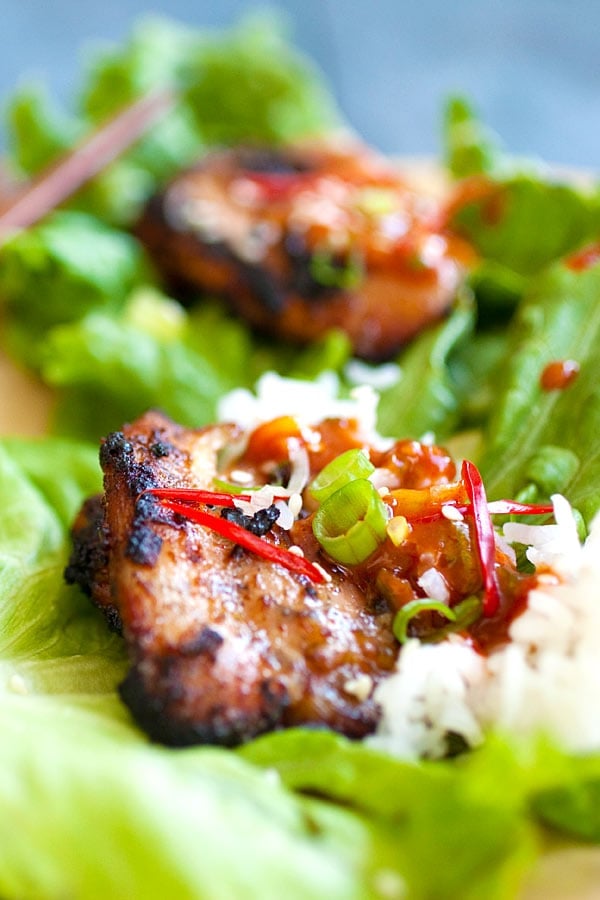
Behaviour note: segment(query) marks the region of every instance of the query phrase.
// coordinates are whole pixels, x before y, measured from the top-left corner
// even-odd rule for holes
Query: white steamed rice
[[[570,506],[562,496],[553,497],[556,525],[536,526],[508,523],[498,543],[526,542],[530,561],[544,572],[536,588],[530,592],[525,611],[514,620],[509,631],[511,643],[485,657],[476,652],[468,641],[455,634],[434,645],[409,639],[399,655],[396,671],[377,688],[375,697],[383,712],[376,733],[367,739],[370,744],[402,758],[441,757],[448,751],[448,734],[459,735],[469,747],[481,743],[487,730],[496,727],[519,734],[544,732],[572,751],[600,750],[600,716],[597,709],[600,692],[600,515],[595,521],[583,548],[578,540],[576,525]],[[219,410],[221,420],[236,421],[249,429],[276,416],[291,415],[307,426],[331,415],[359,419],[366,440],[378,442],[375,430],[377,395],[370,387],[355,388],[350,399],[338,399],[338,377],[328,372],[311,383],[286,379],[269,372],[259,380],[256,395],[239,389],[224,397]]]
[[[583,549],[576,539],[575,522],[563,497],[554,498],[558,525],[528,527],[528,538],[536,541],[532,554],[540,565],[551,565],[561,578],[547,577],[529,594],[526,610],[514,620],[509,630],[511,643],[485,657],[474,651],[467,641],[455,636],[436,645],[409,641],[400,654],[395,674],[380,685],[375,695],[384,712],[376,733],[368,741],[373,745],[405,758],[440,757],[447,751],[446,733],[459,734],[470,747],[481,743],[485,730],[494,726],[519,735],[542,731],[572,751],[600,750],[600,716],[597,709],[600,692],[600,516],[595,521]],[[541,548],[550,547],[546,556]],[[510,535],[513,528],[505,526]]]

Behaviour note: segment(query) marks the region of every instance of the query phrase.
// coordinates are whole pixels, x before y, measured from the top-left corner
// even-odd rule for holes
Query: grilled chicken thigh
[[[132,665],[120,692],[140,725],[155,739],[177,746],[199,742],[233,745],[273,728],[300,724],[328,726],[355,738],[373,730],[378,714],[370,690],[394,665],[398,647],[391,631],[391,609],[372,591],[362,589],[336,566],[329,566],[331,580],[320,585],[240,548],[224,537],[172,513],[145,490],[155,487],[212,487],[221,450],[239,436],[236,426],[223,425],[193,431],[179,426],[154,411],[106,439],[100,452],[105,481],[105,497],[87,501],[74,527],[75,547],[66,578],[83,586],[114,627],[122,628]],[[284,547],[291,543],[290,534],[275,524],[265,539]]]
[[[235,310],[261,331],[295,341],[313,341],[334,327],[346,331],[357,355],[373,359],[387,358],[420,330],[444,315],[454,298],[472,253],[462,241],[440,229],[438,205],[409,189],[390,162],[362,145],[345,143],[305,145],[282,149],[242,147],[211,153],[196,167],[178,176],[162,193],[151,200],[136,230],[159,268],[175,287],[188,286],[227,297]]]

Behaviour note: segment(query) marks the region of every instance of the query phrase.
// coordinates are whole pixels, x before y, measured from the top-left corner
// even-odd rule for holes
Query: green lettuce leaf
[[[535,793],[532,799],[532,809],[535,815],[548,826],[557,831],[587,842],[600,843],[600,759],[596,756],[585,756],[571,759],[570,764],[560,778],[554,779],[552,784],[542,786]]]
[[[498,137],[487,128],[476,114],[470,102],[463,97],[453,96],[448,99],[444,110],[443,125],[444,157],[445,164],[453,177],[458,179],[474,175],[493,173],[502,163],[505,156]]]
[[[382,434],[396,437],[401,436],[420,437],[428,432],[433,432],[438,440],[443,440],[451,434],[459,419],[460,413],[461,394],[458,383],[453,378],[450,362],[453,355],[462,344],[467,342],[473,332],[475,317],[474,307],[466,296],[461,299],[446,320],[418,335],[397,360],[400,367],[400,376],[397,383],[381,392],[378,414],[378,429]]]
[[[7,106],[7,119],[10,160],[12,167],[24,174],[31,175],[35,174],[61,155],[81,137],[83,126],[54,103],[48,95],[47,89],[43,84],[31,81],[19,86]]]
[[[458,346],[448,362],[456,393],[460,401],[460,417],[459,430],[479,428],[485,423],[496,401],[496,370],[503,360],[506,349],[506,338],[504,330],[499,328],[483,329],[479,328],[469,339]]]
[[[0,295],[7,307],[12,335],[13,348],[20,357],[31,364],[36,365],[37,344],[48,329],[57,324],[76,321],[94,309],[117,310],[122,306],[133,287],[148,276],[141,248],[130,235],[110,228],[91,216],[74,212],[56,212],[48,220],[36,227],[20,233],[3,246],[0,255]]]
[[[29,442],[12,440],[3,442],[0,448],[0,489],[4,513],[0,527],[0,577],[2,588],[0,607],[0,668],[2,672],[0,696],[6,691],[27,694],[98,693],[112,687],[124,668],[121,644],[106,628],[88,604],[82,604],[82,598],[63,583],[61,574],[67,559],[66,530],[84,494],[99,489],[97,452],[89,447],[62,442]]]
[[[320,75],[312,64],[287,43],[282,28],[273,25],[273,19],[259,16],[249,18],[236,29],[215,39],[206,41],[191,68],[186,97],[195,116],[201,133],[207,142],[221,144],[252,142],[275,144],[324,133],[340,126],[340,117]]]
[[[600,391],[597,375],[597,349],[600,344],[600,265],[578,273],[559,263],[536,281],[519,311],[509,335],[504,364],[498,368],[495,404],[486,433],[486,447],[480,466],[491,497],[514,496],[533,486],[542,497],[553,491],[562,491],[581,512],[588,523],[600,506]],[[580,366],[579,376],[564,390],[544,391],[539,379],[546,364],[556,360],[575,360]]]
[[[452,226],[471,241],[484,258],[494,261],[522,275],[531,275],[596,237],[600,230],[600,193],[597,188],[579,188],[570,183],[551,181],[535,174],[516,174],[496,183],[498,188],[490,197],[467,202],[453,215]]]
[[[472,242],[488,265],[490,261],[496,265],[501,287],[508,277],[502,274],[502,267],[525,277],[535,273],[596,237],[600,231],[600,189],[591,177],[586,179],[562,176],[546,166],[529,161],[520,161],[503,151],[499,142],[478,118],[469,103],[461,98],[450,98],[445,113],[445,160],[451,174],[458,178],[483,175],[489,178],[490,191],[486,196],[466,201],[458,206],[453,215],[452,225]],[[494,270],[488,269],[485,274],[488,281],[493,280]]]
[[[78,591],[63,584],[62,572],[68,552],[67,526],[83,496],[99,486],[95,448],[55,440],[35,441],[11,440],[0,443],[0,490],[4,513],[0,526],[0,768],[0,894],[7,900],[49,900],[69,896],[92,900],[102,897],[230,897],[355,898],[384,896],[377,888],[378,877],[404,885],[395,852],[396,837],[392,829],[357,812],[289,793],[277,780],[227,751],[200,748],[181,752],[151,746],[132,723],[114,691],[126,668],[121,639],[109,632],[101,616]]]
[[[52,430],[56,433],[84,439],[95,440],[152,407],[159,407],[176,421],[191,427],[197,427],[214,421],[217,414],[217,403],[223,394],[237,387],[253,387],[257,378],[267,370],[274,370],[300,378],[313,378],[326,369],[341,372],[349,356],[350,348],[347,336],[333,331],[308,348],[274,344],[256,339],[242,321],[230,315],[221,303],[208,301],[199,303],[188,313],[179,304],[150,287],[135,290],[119,313],[93,312],[79,321],[54,328],[38,346],[37,354],[43,379],[59,391]]]
[[[79,139],[117,113],[128,103],[156,88],[171,86],[181,88],[182,71],[192,50],[197,52],[199,37],[194,31],[164,19],[148,18],[136,24],[129,39],[123,46],[98,48],[88,58],[81,94],[71,113],[59,109],[43,89],[35,84],[20,87],[9,103],[7,113],[12,166],[30,175],[36,174],[53,162]],[[69,207],[93,213],[111,224],[127,224],[135,219],[143,203],[156,188],[158,182],[174,175],[180,168],[189,164],[201,153],[203,143],[189,108],[181,103],[168,113],[122,157],[108,167],[68,202]]]
[[[355,814],[292,796],[271,778],[224,751],[201,750],[176,752],[149,746],[127,724],[112,720],[108,704],[94,707],[20,698],[20,702],[0,702],[0,726],[4,734],[0,752],[0,801],[3,811],[1,823],[0,890],[5,900],[43,900],[69,896],[87,900],[109,896],[114,898],[179,896],[184,898],[239,896],[261,898],[359,898],[369,894],[369,881],[392,853],[380,841],[383,833]]]
[[[238,360],[228,369],[227,365],[217,366],[180,339],[165,340],[120,319],[94,312],[78,323],[57,328],[51,333],[45,347],[46,361],[42,363],[42,375],[49,384],[67,391],[63,398],[62,430],[72,436],[98,437],[136,417],[149,408],[160,407],[177,421],[192,427],[214,421],[216,414],[216,402],[223,393],[239,383]],[[77,417],[86,404],[90,412],[81,420]],[[75,394],[79,394],[79,402],[75,403]]]
[[[195,57],[201,52],[202,41],[200,33],[164,18],[149,17],[137,22],[126,44],[97,49],[89,58],[80,100],[81,112],[90,123],[101,124],[119,111],[122,107],[155,90],[171,87],[181,93],[186,79],[186,73]],[[188,104],[180,102],[157,122],[148,133],[129,150],[125,158],[129,166],[136,166],[147,175],[152,186],[172,176],[200,155],[204,143]]]
[[[294,789],[326,797],[393,825],[398,843],[397,849],[407,881],[409,897],[511,897],[525,862],[530,862],[533,846],[523,814],[523,798],[520,781],[512,788],[493,776],[511,755],[502,749],[493,760],[492,751],[478,778],[454,765],[443,763],[407,763],[330,733],[297,729],[270,735],[259,739],[239,751],[244,758],[267,768],[276,768],[285,784]]]
[[[462,98],[452,97],[446,107],[444,125],[445,162],[453,177],[484,176],[489,179],[490,190],[486,196],[466,201],[457,207],[452,218],[452,226],[471,241],[485,261],[484,276],[489,284],[498,276],[500,289],[505,285],[509,274],[502,274],[503,268],[523,276],[530,276],[600,234],[600,190],[591,177],[584,179],[558,173],[551,168],[531,161],[518,160],[503,149],[498,138],[483,124],[469,103]],[[490,262],[496,266],[496,270],[489,268]]]

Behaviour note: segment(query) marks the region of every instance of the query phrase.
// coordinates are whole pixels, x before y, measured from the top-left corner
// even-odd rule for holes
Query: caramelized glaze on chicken
[[[196,168],[179,175],[165,191],[151,200],[136,230],[160,269],[175,286],[185,285],[227,297],[236,311],[261,331],[295,341],[313,341],[334,327],[346,331],[357,355],[373,359],[387,358],[423,328],[443,316],[454,299],[471,252],[463,242],[437,228],[438,211],[435,202],[411,191],[388,161],[361,145],[312,145],[275,150],[243,147],[209,154]]]
[[[74,525],[74,550],[65,577],[83,588],[124,638],[132,666],[120,690],[136,720],[154,738],[171,744],[210,743],[233,745],[272,729],[298,725],[329,727],[354,738],[373,731],[379,715],[372,692],[394,667],[399,647],[393,632],[394,614],[415,601],[434,596],[459,613],[466,597],[471,605],[483,591],[483,569],[470,524],[459,514],[447,517],[448,505],[465,503],[465,485],[456,479],[456,465],[442,448],[406,439],[384,449],[368,443],[352,419],[326,419],[308,428],[289,415],[264,422],[247,432],[234,425],[217,425],[198,430],[187,429],[152,411],[104,440],[100,455],[104,476],[104,494],[86,501]],[[292,487],[289,505],[276,505],[274,495],[296,479],[308,484],[328,464],[353,447],[369,454],[378,491],[394,522],[404,521],[401,540],[389,529],[377,548],[355,565],[337,563],[320,544],[312,527],[320,507],[309,488],[301,496]],[[483,651],[506,640],[507,630],[527,591],[527,577],[517,572],[510,556],[497,546],[495,563],[501,602],[492,614],[468,618],[469,635]],[[435,641],[448,621],[430,608],[409,621],[408,635]],[[192,489],[198,522],[185,504],[170,509],[175,489]],[[236,484],[265,488],[268,499],[252,493],[232,499]],[[151,491],[162,488],[162,498]]]
[[[245,551],[225,539],[193,523],[180,520],[143,491],[153,486],[212,486],[220,450],[236,436],[234,426],[218,426],[197,431],[184,429],[153,412],[105,440],[100,456],[105,476],[105,501],[88,501],[75,526],[75,549],[66,577],[85,588],[113,625],[120,623],[133,665],[120,691],[136,719],[153,738],[172,744],[207,743],[234,745],[269,729],[298,724],[328,726],[356,738],[374,729],[377,713],[370,689],[393,667],[397,651],[388,604],[365,592],[332,566],[330,583],[319,585]],[[287,532],[275,526],[268,539],[285,545],[291,540]],[[366,694],[357,695],[355,684],[367,685]]]

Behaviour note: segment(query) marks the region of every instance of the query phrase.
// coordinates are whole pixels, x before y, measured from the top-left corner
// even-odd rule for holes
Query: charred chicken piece
[[[235,745],[270,729],[300,724],[328,726],[355,738],[373,730],[378,714],[370,689],[393,667],[398,649],[391,630],[391,607],[344,576],[340,567],[330,566],[331,581],[320,585],[237,547],[230,540],[170,512],[145,490],[154,487],[212,487],[221,450],[239,435],[236,426],[218,426],[197,430],[184,429],[154,411],[106,438],[101,450],[105,495],[87,502],[74,525],[74,549],[66,579],[80,584],[104,612],[110,624],[122,630],[132,665],[120,691],[137,722],[155,739],[173,745],[204,743]],[[275,523],[264,538],[282,546],[290,544],[290,535]],[[367,691],[356,690],[356,684],[367,685]]]
[[[175,289],[187,286],[225,296],[239,314],[260,330],[298,343],[315,340],[334,327],[346,331],[357,355],[372,359],[386,359],[421,329],[443,316],[453,301],[472,253],[462,241],[437,227],[438,204],[409,189],[390,162],[360,144],[337,144],[307,145],[277,149],[242,147],[209,154],[199,165],[177,177],[163,193],[151,199],[136,229],[157,265]]]

